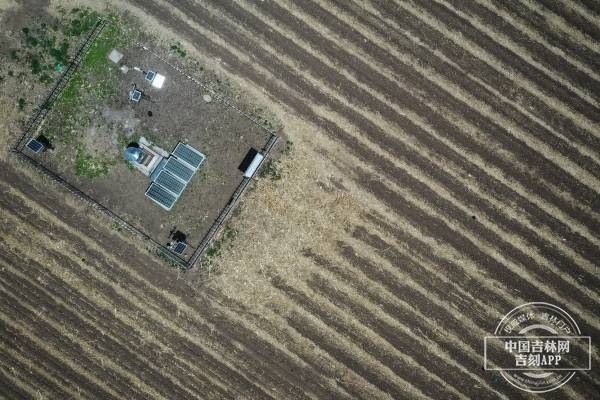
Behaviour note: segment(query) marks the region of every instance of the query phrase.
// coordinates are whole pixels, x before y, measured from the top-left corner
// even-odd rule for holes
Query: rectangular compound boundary
[[[32,115],[25,125],[23,130],[9,150],[21,161],[29,164],[42,175],[63,188],[84,203],[111,219],[119,226],[146,242],[161,256],[185,272],[195,266],[236,206],[241,196],[245,191],[268,157],[279,138],[275,131],[267,128],[254,118],[223,97],[218,98],[225,107],[231,108],[271,135],[261,152],[264,156],[252,176],[243,179],[188,261],[179,256],[141,230],[125,220],[111,210],[80,190],[57,174],[23,152],[26,143],[35,133],[51,109],[53,104],[60,95],[83,62],[86,54],[109,22],[102,18],[98,18],[97,22],[83,41],[67,67],[39,106],[34,110]],[[135,44],[148,51],[199,86],[217,96],[217,94],[201,82],[182,69],[172,64],[158,54],[142,44],[136,42]]]
[[[109,22],[102,18],[98,18],[92,29],[80,45],[68,65],[55,84],[38,107],[33,111],[32,115],[26,123],[21,133],[10,148],[11,153],[15,154],[19,160],[28,164],[43,176],[60,186],[75,197],[111,219],[121,227],[144,241],[170,262],[184,270],[188,269],[188,262],[174,254],[164,246],[157,242],[144,232],[131,224],[68,182],[59,175],[32,158],[23,151],[27,142],[35,133],[52,108],[53,104],[66,87],[77,70],[81,65],[88,51]]]

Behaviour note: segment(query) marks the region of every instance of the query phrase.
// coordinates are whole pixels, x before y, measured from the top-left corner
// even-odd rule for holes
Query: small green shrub
[[[181,44],[182,43],[176,43],[172,45],[171,44],[170,49],[171,51],[182,58],[185,58],[187,54],[187,53]]]
[[[293,142],[289,140],[286,140],[285,148],[283,149],[282,153],[286,155],[288,155],[290,154],[292,150]]]
[[[40,73],[42,70],[42,66],[40,60],[40,58],[36,56],[32,56],[30,62],[30,68],[32,73],[36,75]]]
[[[45,84],[49,84],[53,82],[54,82],[54,78],[50,75],[47,73],[43,73],[40,77],[40,82]]]
[[[224,245],[229,244],[230,248],[232,246],[232,242],[237,235],[237,231],[229,226],[226,226],[223,231],[222,235],[216,241],[215,239],[210,247],[206,252],[205,255],[209,260],[220,256]]]
[[[271,181],[277,181],[282,179],[282,173],[279,167],[271,160],[269,160],[265,166],[262,169],[259,174],[260,179],[261,178],[270,177]]]
[[[187,271],[187,266],[184,264],[180,262],[175,261],[175,260],[168,256],[162,251],[158,249],[155,249],[155,254],[172,268],[180,269],[183,273]]]

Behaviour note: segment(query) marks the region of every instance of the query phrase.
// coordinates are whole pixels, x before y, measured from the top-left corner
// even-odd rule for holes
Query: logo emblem
[[[552,391],[566,384],[578,370],[589,370],[591,366],[591,336],[582,336],[579,327],[575,321],[566,311],[552,304],[541,302],[532,302],[517,307],[504,316],[497,326],[493,336],[487,336],[484,340],[484,370],[498,371],[512,385],[527,392],[540,393]]]

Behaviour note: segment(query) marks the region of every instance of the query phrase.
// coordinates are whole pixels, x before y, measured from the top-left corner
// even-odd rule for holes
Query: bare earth
[[[600,391],[599,357],[600,311],[600,5],[596,1],[414,0],[297,0],[293,1],[197,0],[132,0],[107,3],[78,1],[29,2],[0,1],[0,57],[5,60],[19,29],[58,6],[84,5],[126,11],[141,20],[167,43],[179,40],[185,49],[276,114],[293,146],[280,159],[282,180],[259,179],[245,196],[229,224],[238,234],[223,246],[221,256],[184,275],[168,267],[127,234],[112,230],[111,224],[2,150],[0,161],[0,398],[15,399],[227,399],[531,399],[594,399]],[[561,389],[538,396],[519,391],[492,372],[483,370],[483,340],[510,309],[529,301],[545,301],[565,308],[592,339],[592,371],[581,371]],[[7,77],[0,84],[0,145],[7,148],[46,88],[39,84]],[[29,106],[19,112],[16,99],[26,93]]]

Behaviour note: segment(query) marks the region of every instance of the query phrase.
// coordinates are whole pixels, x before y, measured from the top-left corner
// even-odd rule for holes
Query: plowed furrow
[[[63,363],[61,359],[52,355],[22,334],[18,330],[11,327],[2,321],[1,324],[3,333],[2,338],[3,346],[9,346],[20,355],[21,358],[28,360],[33,363],[39,368],[43,369],[53,376],[57,381],[61,383],[61,387],[65,388],[69,387],[73,388],[79,393],[87,393],[87,396],[98,395],[107,398],[111,398],[111,394],[84,376],[77,369],[72,369]]]
[[[9,400],[21,400],[31,398],[41,393],[37,392],[36,394],[35,389],[27,386],[23,381],[22,375],[18,373],[17,369],[12,369],[6,364],[2,364],[0,367],[0,387],[2,387],[2,391],[1,393],[4,399]]]
[[[240,385],[239,392],[244,393],[252,393],[253,398],[270,398],[265,392],[254,386],[241,375],[198,347],[196,343],[182,341],[187,335],[177,328],[177,332],[173,332],[156,320],[156,315],[149,314],[145,317],[144,313],[153,309],[162,313],[167,305],[162,303],[162,309],[144,300],[145,310],[134,306],[128,314],[139,314],[138,324],[143,325],[148,324],[147,332],[152,332],[170,343],[171,349],[179,355],[190,359],[190,365],[197,365],[198,361],[202,359],[202,366],[224,379],[230,385]],[[107,286],[103,281],[98,281],[95,274],[83,271],[69,259],[60,253],[50,252],[49,256],[54,256],[59,264],[70,266],[72,275],[83,274],[80,279],[84,282],[89,281],[94,282],[94,286],[112,294],[111,299],[121,298],[120,308],[126,313],[125,305],[132,300],[127,300],[119,293],[125,287],[133,288],[135,284],[127,284],[125,280],[117,279],[114,286]],[[206,327],[196,326],[195,330],[190,328],[187,332],[204,332],[207,336],[212,336]],[[224,346],[231,345],[230,341],[226,340],[220,343]],[[177,315],[177,310],[172,310],[171,315]],[[102,269],[111,268],[109,264]],[[168,324],[172,330],[174,325]],[[247,357],[242,352],[240,356]],[[119,289],[115,294],[117,288]]]
[[[402,384],[398,384],[396,379],[390,379],[389,373],[385,374],[381,369],[375,369],[369,366],[367,362],[360,360],[356,355],[358,348],[341,342],[340,336],[332,331],[323,329],[322,325],[317,326],[312,317],[309,317],[293,311],[287,319],[287,323],[298,332],[312,341],[319,344],[320,347],[350,370],[355,372],[377,388],[382,392],[397,398],[415,399],[431,398],[424,395],[420,390],[416,390],[414,386],[407,383]],[[419,384],[424,382],[413,382],[413,384]],[[445,391],[444,395],[449,395]],[[423,388],[427,389],[427,385]]]
[[[233,338],[237,341],[241,341],[248,342],[250,336],[249,332],[245,332],[236,338]],[[118,271],[114,271],[113,274],[120,286],[123,286],[127,280],[124,276],[120,276],[114,273]],[[248,348],[261,348],[265,345],[259,343],[250,341],[248,344]],[[203,328],[198,326],[193,326],[195,327],[190,327],[189,331],[205,331],[206,335],[210,333]],[[264,365],[269,365],[273,363],[273,359],[266,358]],[[250,365],[255,365],[256,369],[256,364],[255,360],[251,359],[247,359],[247,363]],[[229,341],[225,339],[221,342],[224,347],[227,347]],[[141,310],[133,310],[128,313],[132,314],[136,314],[141,313]],[[157,327],[153,327],[148,331],[155,332],[159,329]],[[127,286],[137,286],[137,283],[131,282],[133,283],[127,284]],[[109,296],[113,299],[120,297],[116,294]],[[261,354],[261,356],[265,356],[264,352],[258,352],[254,354]],[[142,321],[146,321],[150,318],[141,317]],[[268,373],[265,371],[260,374],[264,377]],[[292,379],[293,375],[290,373],[287,379]],[[68,237],[70,234],[65,232],[64,236]],[[241,358],[238,357],[238,361],[243,360],[245,356]],[[301,395],[297,392],[294,396],[298,397]],[[286,369],[281,369],[278,371],[283,371],[285,374]],[[124,304],[121,303],[120,308],[124,308]],[[90,276],[83,279],[89,279],[94,277]],[[287,390],[291,390],[291,387],[287,386]],[[164,304],[160,307],[164,309],[165,305]],[[110,268],[110,266],[106,264],[106,268]],[[165,337],[165,334],[161,334],[161,337]],[[172,310],[172,312],[179,312],[176,310]],[[289,363],[282,363],[282,366]],[[90,257],[97,259],[100,257]],[[280,353],[278,357],[282,357]],[[181,353],[186,355],[186,352]],[[73,238],[74,241],[78,239]],[[109,290],[108,288],[105,290]]]
[[[40,320],[31,310],[20,305],[19,301],[9,294],[8,289],[2,285],[1,291],[4,298],[5,310],[10,316],[5,314],[0,317],[6,328],[15,331],[15,335],[24,335],[38,346],[51,353],[54,358],[60,360],[61,370],[72,370],[85,375],[87,379],[93,379],[95,384],[101,386],[102,390],[110,393],[107,397],[124,397],[135,399],[145,398],[139,391],[128,385],[123,386],[119,375],[112,370],[107,368],[85,352],[79,343],[75,343],[54,327]],[[18,323],[14,318],[18,315]]]
[[[271,31],[267,31],[259,21],[253,21],[254,17],[243,13],[239,8],[235,8],[231,11],[245,25],[259,31],[262,43],[268,41],[290,53],[296,61],[304,64],[304,68],[308,68],[312,71],[326,71],[333,76],[324,78],[324,80],[337,82],[339,88],[348,87],[343,92],[345,96],[354,97],[359,96],[364,98],[365,93],[361,94],[359,90],[343,80],[331,67],[321,66],[317,68],[319,61],[307,54],[294,43],[285,37],[281,36],[281,43],[277,42],[278,36]],[[507,132],[491,122],[486,116],[482,118],[473,110],[459,100],[453,101],[448,100],[444,101],[445,97],[437,94],[435,98],[428,96],[432,101],[443,101],[445,107],[458,108],[462,117],[469,116],[473,124],[480,124],[484,121],[489,122],[493,140],[499,138],[503,139],[503,144],[512,151],[518,148],[522,154],[516,159],[536,162],[538,166],[547,165],[551,161],[537,153],[528,150],[526,144],[519,140],[511,139]],[[369,85],[387,93],[395,101],[407,101],[405,96],[400,96],[388,90],[395,85],[385,77],[354,58],[346,63],[355,69],[362,67],[357,73],[362,77],[378,77],[369,81]],[[561,181],[561,188],[565,185],[574,185],[578,197],[589,190],[575,179],[569,178],[568,174]],[[236,34],[232,29],[226,29],[222,21],[214,21],[214,29],[224,29],[228,37]],[[343,61],[347,58],[343,52],[338,51],[330,56]],[[430,93],[444,92],[443,88],[430,86],[425,92]],[[416,86],[425,82],[421,77],[411,77]],[[560,173],[556,170],[554,175],[546,174],[551,183],[555,175]],[[337,47],[330,43],[322,48],[327,50]],[[239,41],[248,41],[248,35],[239,36]],[[256,44],[248,43],[244,48],[256,48]],[[328,23],[331,24],[334,19],[328,18]],[[384,104],[379,104],[379,108],[385,108]],[[319,43],[324,40],[316,39]]]
[[[571,86],[572,90],[588,102],[590,106],[597,108],[597,95],[591,90],[594,86],[587,87],[578,84],[578,79],[569,79],[574,77],[568,74],[573,72],[570,64],[561,62],[561,58],[549,53],[546,48],[532,41],[520,32],[511,29],[500,21],[495,19],[496,14],[476,4],[469,4],[463,7],[459,2],[451,1],[454,10],[459,10],[471,19],[477,20],[479,24],[484,25],[489,31],[490,35],[497,36],[497,40],[518,54],[527,62],[545,72],[550,77],[559,81],[566,86]],[[542,27],[540,23],[543,19],[531,12],[525,13],[511,11],[506,14],[522,18],[527,15],[527,26],[531,29],[540,31],[543,36],[551,39],[553,44],[562,49],[569,55],[575,54],[579,56],[580,52],[570,51],[570,43],[564,43],[569,40],[562,36],[554,36]],[[586,60],[576,59],[580,62],[585,62],[592,70],[597,70],[597,61],[587,57]],[[575,74],[585,82],[589,80],[586,75]],[[503,2],[506,7],[509,2]],[[593,86],[596,83],[590,82]]]
[[[543,32],[538,31],[522,18],[497,7],[490,1],[482,0],[478,0],[478,4],[487,9],[491,18],[497,17],[501,17],[502,21],[494,19],[497,24],[498,29],[507,29],[516,33],[512,37],[516,40],[520,40],[518,32],[524,37],[529,38],[533,43],[532,49],[537,52],[543,53],[548,51],[562,59],[562,60],[556,60],[556,67],[561,66],[568,71],[563,71],[559,68],[554,68],[557,73],[562,73],[569,74],[575,83],[582,83],[587,81],[592,85],[596,82],[600,81],[600,76],[596,70],[581,62],[576,58],[574,54],[561,46],[560,41],[555,41],[550,38]],[[591,96],[597,99],[597,94],[592,91],[587,91],[585,86],[579,86]],[[482,10],[482,16],[488,13]],[[523,43],[524,48],[528,47],[524,41]],[[563,59],[567,64],[563,65]],[[510,25],[510,28],[505,25]]]
[[[212,46],[211,42],[205,38],[203,39],[199,39],[203,45],[211,46],[208,50],[217,54],[229,65],[233,67],[237,64],[237,57],[233,56],[233,55],[217,45]],[[288,98],[288,104],[292,103],[296,110],[302,110],[301,114],[310,116],[315,114],[307,110],[306,106],[301,103],[298,98],[291,100],[290,101],[288,93],[282,93],[278,85],[271,88],[271,93],[276,94],[281,98]],[[317,124],[325,127],[328,132],[338,132],[340,129],[335,128],[329,123],[325,123],[326,121],[319,117],[313,118]],[[270,85],[270,81],[265,81],[259,77],[261,75],[252,74],[254,80],[258,79],[257,83]],[[239,68],[247,73],[252,71],[249,65],[243,63]],[[535,186],[540,187],[539,182],[532,179],[525,185],[529,187]],[[511,174],[517,178],[521,178],[522,175],[521,171]],[[563,201],[559,200],[556,202],[561,205],[561,207],[569,208]],[[193,31],[185,29],[192,37],[199,35]],[[590,222],[590,220],[587,215],[581,217],[581,221]],[[547,189],[542,186],[540,190],[542,192],[547,192]],[[465,141],[466,145],[470,144],[470,141]],[[439,131],[444,133],[444,130]]]
[[[561,129],[555,125],[546,124],[547,120],[538,118],[530,113],[529,107],[525,108],[519,103],[509,98],[506,94],[485,84],[491,80],[485,76],[485,83],[476,77],[481,74],[472,68],[467,69],[458,65],[452,60],[442,55],[423,43],[420,38],[405,33],[406,25],[402,24],[402,31],[398,30],[387,22],[371,14],[371,10],[362,9],[352,3],[346,2],[338,2],[335,7],[345,12],[354,19],[369,27],[382,40],[384,38],[394,44],[397,49],[404,54],[411,54],[418,61],[414,64],[422,63],[453,83],[462,87],[472,95],[493,106],[494,110],[498,111],[518,124],[530,135],[542,137],[546,140],[552,140],[560,153],[567,157],[575,150],[568,148],[580,142],[576,147],[585,157],[579,155],[571,156],[574,160],[579,159],[583,162],[579,165],[585,166],[589,161],[582,161],[589,157],[594,161],[590,166],[598,162],[597,155],[592,149],[584,146],[594,146],[600,144],[597,138],[588,134],[578,135],[570,129]],[[372,45],[359,38],[352,41],[358,46],[370,48]],[[330,15],[323,17],[323,23],[327,23],[336,16]],[[399,65],[401,61],[396,59],[386,65]],[[411,66],[404,65],[400,70],[413,69]],[[353,40],[353,36],[347,33],[342,36]],[[548,118],[555,118],[554,112]],[[390,58],[389,52],[383,52]]]
[[[327,260],[320,256],[311,253],[307,253],[315,262],[342,282],[352,287],[372,303],[378,305],[387,317],[413,332],[425,345],[435,344],[439,346],[435,356],[446,354],[448,362],[457,362],[461,365],[479,363],[481,357],[477,352],[477,346],[469,348],[472,344],[465,344],[462,340],[463,331],[460,332],[460,340],[455,341],[450,333],[454,332],[448,330],[454,322],[454,317],[449,317],[453,321],[448,325],[448,307],[441,308],[413,287],[400,283],[395,280],[383,279],[386,275],[368,260],[356,254],[351,246],[340,244],[340,253],[344,261],[338,263]],[[481,310],[474,309],[469,315],[484,314]],[[358,274],[353,268],[363,272]]]
[[[593,22],[591,23],[581,15],[575,12],[568,6],[566,7],[556,2],[545,0],[528,0],[523,2],[530,10],[529,15],[534,12],[543,18],[535,18],[544,26],[546,35],[554,34],[569,38],[573,47],[576,51],[580,52],[579,46],[584,45],[597,54],[599,49],[598,42],[600,39],[599,25]],[[558,32],[558,28],[563,32]],[[580,2],[571,2],[575,4]]]
[[[589,144],[597,141],[598,139],[593,130],[589,131],[577,125],[572,119],[565,117],[535,95],[518,81],[514,81],[510,75],[505,75],[499,68],[485,58],[479,58],[476,53],[462,47],[460,43],[447,36],[441,28],[424,24],[410,14],[391,6],[390,2],[373,0],[374,6],[368,9],[378,13],[378,17],[388,23],[391,31],[402,36],[406,36],[411,40],[423,43],[429,48],[442,54],[449,59],[481,84],[488,85],[494,89],[497,96],[508,99],[518,105],[525,112],[534,114],[539,120],[549,122],[550,126],[565,135],[572,133],[571,140]]]
[[[479,267],[490,272],[493,277],[505,282],[515,282],[513,290],[523,293],[527,293],[527,296],[538,296],[547,300],[552,301],[552,294],[542,292],[539,283],[527,282],[520,278],[519,274],[510,269],[494,258],[482,251],[480,247],[473,243],[474,238],[468,238],[459,234],[453,229],[438,219],[432,217],[420,210],[416,210],[413,206],[397,196],[378,180],[363,174],[360,181],[372,192],[385,201],[387,205],[398,213],[408,218],[414,224],[421,227],[426,235],[437,238],[449,244],[461,253],[475,261]],[[558,284],[552,286],[553,291],[557,290],[563,293],[566,298],[572,298],[571,294],[563,290],[563,281],[558,277],[552,278]],[[594,303],[595,299],[578,297],[581,300],[587,303]],[[529,270],[530,266],[526,264],[523,266]],[[595,323],[591,318],[589,323]],[[495,240],[490,236],[490,240]]]
[[[449,41],[468,53],[486,67],[491,67],[492,74],[500,75],[508,79],[513,85],[509,92],[522,88],[523,92],[536,98],[557,113],[562,115],[577,126],[596,136],[597,125],[580,114],[573,112],[569,105],[557,98],[547,94],[545,90],[529,80],[529,77],[516,70],[508,60],[501,61],[494,53],[486,49],[487,45],[479,45],[463,35],[462,31],[449,27],[446,21],[438,19],[420,6],[408,6],[401,2],[393,3],[403,9],[398,12],[408,12],[412,18],[440,33],[445,39],[441,42],[445,44]],[[495,78],[491,74],[490,79]]]
[[[597,108],[590,106],[584,102],[571,90],[543,71],[530,64],[520,56],[504,45],[496,41],[493,37],[477,28],[471,21],[458,15],[452,10],[436,2],[427,2],[417,1],[419,9],[427,11],[435,18],[454,31],[459,32],[471,41],[512,69],[525,76],[545,93],[560,101],[579,115],[596,123],[598,122]]]
[[[309,287],[317,293],[323,296],[346,313],[358,319],[360,323],[372,330],[393,346],[397,350],[409,356],[423,368],[431,371],[441,379],[448,384],[454,381],[453,377],[458,366],[454,363],[449,363],[439,357],[437,351],[443,348],[436,348],[433,352],[430,343],[425,344],[414,340],[400,332],[398,328],[374,316],[372,311],[358,302],[351,302],[345,294],[334,288],[322,276],[316,275],[308,283]],[[458,389],[462,394],[470,398],[481,394],[475,388],[482,384],[481,380],[464,373],[465,385],[461,385]],[[461,363],[461,367],[465,366],[467,371],[476,370],[476,363]],[[488,398],[497,398],[498,394],[490,390],[487,394]],[[433,384],[434,394],[439,396],[443,392]],[[448,353],[448,346],[444,346],[443,351]]]
[[[390,345],[384,347],[379,340],[373,340],[361,332],[362,329],[355,326],[347,326],[342,322],[345,318],[339,317],[334,317],[337,313],[333,310],[329,310],[321,303],[317,303],[314,296],[292,288],[280,278],[276,276],[270,280],[273,285],[284,293],[309,314],[317,318],[335,332],[347,338],[354,343],[379,362],[387,367],[397,375],[407,379],[411,384],[423,387],[420,383],[429,378],[429,387],[423,391],[426,396],[434,396],[436,392],[445,391],[447,396],[454,398],[465,394],[457,393],[457,389],[449,385],[436,376],[425,373],[419,360],[412,359],[408,360],[400,358],[397,354],[384,349]],[[415,367],[415,361],[419,365]]]
[[[52,398],[66,398],[70,395],[65,391],[61,389],[63,382],[59,384],[47,378],[45,373],[36,368],[32,360],[23,360],[22,358],[11,355],[12,351],[8,346],[12,347],[13,343],[2,343],[3,350],[0,354],[0,376],[4,371],[8,376],[12,375],[26,382],[38,392],[37,395],[41,397],[46,396]],[[0,395],[5,400],[6,392],[11,393],[11,386],[15,386],[13,383],[12,385],[0,386]],[[25,399],[26,395],[20,398]],[[4,341],[1,336],[0,340]],[[2,381],[0,377],[0,385]]]
[[[187,372],[185,368],[179,368],[175,371],[175,376],[163,369],[164,355],[155,351],[156,349],[147,345],[144,338],[132,334],[133,329],[129,325],[121,324],[110,314],[94,304],[87,304],[85,294],[69,290],[67,285],[63,282],[45,272],[39,265],[32,260],[28,260],[28,273],[35,274],[36,279],[44,282],[43,288],[22,276],[14,276],[12,283],[26,292],[30,291],[34,293],[42,291],[43,295],[49,296],[46,304],[64,304],[61,308],[53,310],[55,315],[59,315],[63,318],[70,318],[72,329],[84,330],[88,337],[88,341],[94,343],[94,347],[103,353],[115,354],[115,359],[120,361],[124,365],[132,365],[132,371],[143,371],[146,377],[172,393],[177,394],[182,398],[193,397],[193,393],[203,392],[210,393],[210,387],[206,386],[199,387],[194,385],[194,380],[188,378],[185,382],[179,381],[176,377],[185,376]],[[183,393],[179,386],[188,390]],[[174,379],[178,385],[172,384]]]
[[[379,137],[383,137],[385,141],[383,148],[388,149],[393,149],[392,153],[396,156],[406,157],[407,153],[409,158],[413,151],[405,151],[398,147],[397,142],[395,142],[378,133]],[[378,109],[380,113],[383,109],[383,115],[387,115],[386,112],[386,106],[381,103]],[[365,125],[365,131],[373,132],[377,127]],[[413,124],[412,128],[409,123],[408,127],[409,129],[405,129],[406,133],[416,129]],[[422,137],[425,132],[419,132],[419,135],[415,135],[418,141]],[[331,16],[328,16],[327,21],[331,21],[335,17]],[[439,153],[444,155],[448,152],[445,148],[446,151],[440,151]],[[477,171],[477,176],[484,173],[481,171]],[[354,120],[355,121],[361,117],[355,117]],[[494,185],[490,185],[493,189],[496,185],[496,184]],[[428,147],[432,146],[428,143]],[[349,89],[348,92],[352,92]],[[395,122],[398,122],[397,118]],[[402,125],[406,126],[406,123]]]

